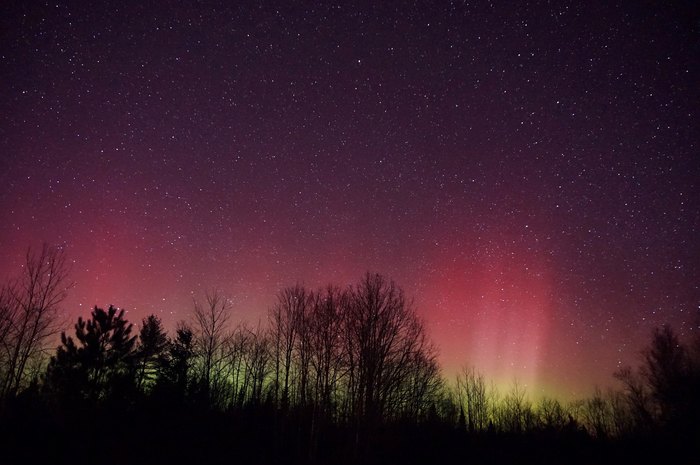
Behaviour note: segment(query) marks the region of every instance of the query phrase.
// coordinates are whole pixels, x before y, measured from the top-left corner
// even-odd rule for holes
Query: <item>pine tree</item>
[[[190,370],[193,358],[195,353],[194,348],[194,334],[191,328],[184,323],[180,323],[176,331],[176,335],[175,339],[169,341],[167,351],[164,355],[164,363],[161,367],[161,371],[155,385],[155,389],[161,397],[168,400],[180,402],[188,395],[191,382],[190,377]]]
[[[84,321],[81,316],[75,326],[75,340],[63,332],[61,336],[62,344],[58,349],[55,356],[51,359],[47,372],[47,386],[54,392],[83,400],[100,401],[113,396],[125,394],[134,384],[136,354],[134,350],[137,336],[131,336],[132,326],[124,317],[124,311],[111,306],[106,311],[95,306],[90,319]]]
[[[147,391],[152,387],[155,382],[159,372],[167,362],[168,338],[161,321],[156,315],[150,315],[143,320],[140,330],[137,350],[138,368],[137,383],[138,387]]]

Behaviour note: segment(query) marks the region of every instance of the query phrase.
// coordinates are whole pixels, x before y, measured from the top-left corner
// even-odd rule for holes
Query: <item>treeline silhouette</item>
[[[313,291],[298,284],[281,290],[265,321],[253,326],[231,320],[230,301],[218,292],[209,293],[203,302],[195,302],[191,318],[181,322],[170,336],[157,316],[149,315],[136,328],[119,308],[93,309],[88,319],[79,318],[72,331],[62,332],[60,346],[52,352],[49,348],[61,325],[58,308],[70,286],[63,250],[44,246],[39,253],[28,252],[22,276],[4,286],[0,294],[0,462],[5,463],[390,463],[562,463],[653,463],[657,461],[697,463],[700,434],[700,337],[685,345],[668,326],[656,329],[637,369],[625,368],[614,374],[622,386],[618,391],[596,392],[591,398],[565,404],[549,397],[534,403],[517,382],[503,394],[473,368],[466,368],[452,380],[446,380],[440,372],[435,349],[410,301],[396,284],[380,275],[367,273],[357,284],[343,288],[332,285]]]

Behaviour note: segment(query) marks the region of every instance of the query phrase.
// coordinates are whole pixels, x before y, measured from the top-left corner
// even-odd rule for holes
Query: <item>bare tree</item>
[[[470,432],[486,430],[489,422],[490,410],[489,394],[484,376],[476,372],[474,368],[469,368],[465,367],[457,377],[457,397],[462,413],[464,417],[465,425]]]
[[[610,405],[612,416],[612,433],[617,437],[629,435],[635,431],[636,426],[635,419],[631,410],[625,394],[623,392],[615,391],[610,391],[608,395],[608,401]]]
[[[11,377],[9,373],[11,355],[14,353],[12,341],[14,324],[18,312],[18,308],[12,295],[10,284],[0,288],[0,388],[5,386]]]
[[[403,401],[402,391],[424,362],[432,358],[432,347],[425,336],[423,326],[410,303],[406,301],[402,290],[380,275],[367,273],[360,283],[349,291],[351,300],[344,321],[346,349],[349,373],[347,378],[348,394],[353,415],[370,424],[377,422],[389,413],[398,412]]]
[[[232,332],[231,337],[227,338],[224,350],[224,375],[229,381],[228,397],[225,402],[232,406],[241,407],[247,401],[249,380],[247,377],[246,360],[248,354],[250,350],[251,340],[251,332],[245,324],[240,324]]]
[[[338,383],[344,372],[345,355],[344,351],[345,347],[342,339],[343,333],[343,315],[346,311],[348,303],[348,294],[337,287],[331,285],[315,293],[307,333],[309,340],[310,362],[314,386],[315,402],[321,412],[325,415],[331,414],[334,409],[339,388]]]
[[[538,404],[536,409],[539,425],[546,430],[555,431],[561,431],[565,429],[569,422],[570,413],[558,400],[547,397],[543,397]]]
[[[248,350],[246,356],[246,367],[247,373],[246,377],[250,379],[250,389],[249,402],[253,404],[260,404],[262,400],[265,383],[269,371],[270,349],[269,351],[270,342],[266,333],[259,325],[255,330],[249,330],[249,339]]]
[[[654,427],[672,428],[677,431],[692,429],[700,410],[697,393],[700,388],[700,366],[693,350],[693,345],[689,348],[681,342],[679,338],[668,325],[654,330],[651,343],[642,353],[643,357],[643,364],[635,371],[628,367],[622,369],[615,373],[616,378],[623,383],[625,396],[637,429],[648,429]]]
[[[603,394],[599,388],[596,388],[592,397],[585,400],[582,407],[582,417],[584,424],[590,433],[596,437],[601,438],[605,438],[610,436],[613,430],[613,412],[609,401]]]
[[[645,362],[640,371],[649,386],[651,395],[657,407],[659,419],[662,424],[672,423],[685,415],[689,407],[690,400],[698,394],[693,389],[691,361],[688,350],[680,341],[678,337],[669,326],[665,325],[654,331],[651,344],[643,353]]]
[[[405,377],[397,391],[398,395],[392,405],[395,411],[404,418],[418,420],[427,418],[432,409],[441,396],[443,384],[438,363],[436,350],[427,342],[427,338],[423,332],[418,338],[425,339],[418,344],[422,349],[414,351],[407,368]]]
[[[229,300],[216,290],[206,294],[206,302],[203,307],[197,300],[194,305],[193,325],[195,348],[198,358],[199,379],[200,387],[204,389],[209,400],[215,404],[222,400],[218,397],[224,394],[225,387],[221,385],[226,382],[223,372],[224,368],[225,348],[230,337],[228,330],[228,324],[230,317],[230,305]]]
[[[652,411],[651,397],[647,387],[641,376],[629,367],[624,367],[615,372],[614,376],[623,384],[623,392],[628,411],[629,411],[634,428],[640,430],[648,429],[654,423],[654,417]]]
[[[516,380],[514,380],[511,389],[503,398],[497,410],[498,424],[504,431],[520,433],[530,429],[534,424],[535,417],[530,400],[528,399],[526,390],[524,386]]]
[[[292,397],[290,391],[295,374],[300,377],[300,394],[303,399],[306,395],[306,389],[308,378],[308,369],[309,359],[308,340],[305,327],[307,323],[309,310],[312,296],[302,285],[298,285],[284,289],[278,294],[277,302],[270,311],[269,317],[273,363],[274,382],[273,389],[275,400],[285,408],[289,405]],[[300,362],[295,373],[295,354]],[[300,342],[303,333],[305,339]]]
[[[29,362],[42,358],[46,355],[46,347],[51,338],[60,332],[62,326],[58,308],[73,284],[68,281],[68,268],[63,249],[44,244],[40,252],[36,253],[30,249],[27,251],[22,276],[16,282],[8,284],[0,293],[0,361],[0,395],[3,399],[14,395],[27,383]]]

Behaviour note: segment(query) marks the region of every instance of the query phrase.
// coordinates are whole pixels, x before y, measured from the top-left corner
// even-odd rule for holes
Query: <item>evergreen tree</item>
[[[190,371],[193,358],[195,354],[194,343],[194,334],[191,328],[184,323],[180,323],[176,330],[176,335],[175,339],[169,341],[163,364],[159,375],[155,387],[159,394],[163,396],[172,398],[174,400],[182,400],[187,396],[190,385]]]
[[[150,315],[143,320],[140,330],[137,351],[138,364],[137,385],[142,389],[149,390],[155,382],[159,372],[163,366],[167,363],[168,338],[161,321],[156,315]]]
[[[131,336],[132,326],[124,317],[124,311],[111,306],[106,311],[95,306],[90,319],[84,321],[81,316],[75,326],[75,340],[63,332],[61,336],[62,345],[58,347],[56,354],[51,360],[47,372],[47,387],[56,393],[87,400],[99,401],[111,397],[125,394],[134,385],[135,351],[136,336]]]

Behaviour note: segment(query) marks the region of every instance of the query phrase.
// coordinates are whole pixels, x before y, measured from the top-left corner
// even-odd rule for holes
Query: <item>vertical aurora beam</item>
[[[444,271],[443,278],[427,287],[436,293],[425,300],[442,303],[428,312],[436,315],[433,320],[452,322],[434,327],[436,339],[444,342],[447,377],[462,366],[472,366],[492,380],[500,387],[506,388],[516,379],[532,392],[546,391],[548,387],[539,385],[543,365],[556,354],[548,354],[547,343],[552,323],[552,282],[550,274],[544,262],[531,254],[516,253],[512,251],[492,257],[479,263],[469,263],[457,260],[443,266]]]

